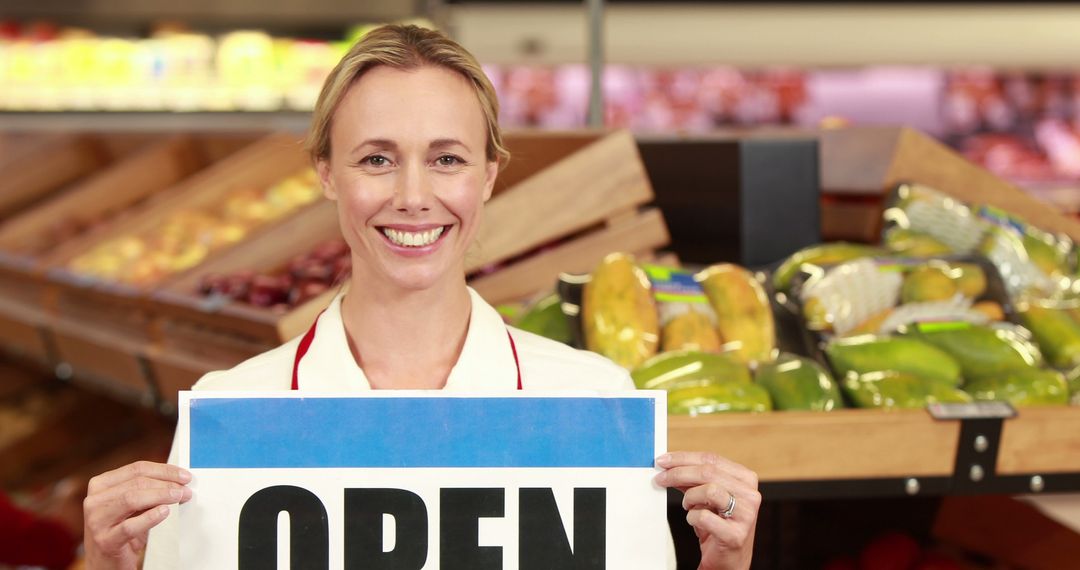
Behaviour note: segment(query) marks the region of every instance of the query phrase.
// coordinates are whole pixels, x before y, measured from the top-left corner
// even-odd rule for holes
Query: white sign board
[[[178,438],[181,465],[192,472],[193,500],[180,507],[181,568],[255,568],[403,570],[568,569],[652,570],[667,567],[666,491],[653,483],[656,457],[666,451],[666,404],[663,391],[662,392],[478,394],[415,392],[376,392],[360,395],[314,395],[307,393],[181,393]]]

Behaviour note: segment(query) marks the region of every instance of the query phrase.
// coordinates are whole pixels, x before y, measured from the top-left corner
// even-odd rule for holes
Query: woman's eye
[[[437,160],[437,164],[441,166],[453,166],[459,164],[463,162],[460,158],[452,155],[442,155]]]
[[[367,164],[372,166],[379,167],[385,166],[389,163],[388,159],[380,155],[373,155],[367,157],[360,162],[363,164]]]

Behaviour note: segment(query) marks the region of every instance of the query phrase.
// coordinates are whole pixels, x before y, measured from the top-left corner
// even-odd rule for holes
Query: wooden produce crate
[[[927,494],[996,494],[1077,492],[1080,487],[1080,408],[1073,406],[1019,407],[1017,417],[1002,421],[999,440],[985,424],[978,432],[1000,442],[972,460],[984,462],[985,479],[971,481],[968,462],[958,460],[964,444],[961,420],[936,420],[923,410],[891,411],[853,409],[828,412],[775,412],[763,414],[727,414],[693,417],[669,416],[669,449],[678,450],[711,451],[740,463],[755,471],[773,498],[820,498],[840,496]],[[1031,489],[1030,480],[1037,475],[1044,479],[1045,488]],[[921,483],[914,491],[905,486],[911,478]]]
[[[47,299],[48,283],[44,277],[44,255],[66,240],[77,238],[59,231],[61,224],[75,225],[82,221],[120,216],[123,210],[178,182],[199,168],[232,152],[253,139],[252,135],[198,136],[118,137],[111,143],[117,152],[125,151],[128,155],[65,191],[59,192],[0,225],[0,286],[4,299],[0,304],[0,343],[13,352],[51,364],[55,359],[46,331],[49,317],[44,305]],[[128,149],[134,142],[142,142],[143,149]]]
[[[1001,442],[996,469],[997,474],[1005,476],[1044,475],[1063,473],[1080,474],[1080,407],[1068,407],[1026,408],[1017,418],[1005,422],[1002,431]]]
[[[842,239],[877,243],[880,239],[881,215],[889,192],[902,182],[920,182],[971,204],[988,204],[1019,216],[1045,231],[1065,233],[1075,240],[1080,239],[1080,221],[1064,213],[1061,208],[1037,198],[970,161],[932,138],[914,129],[893,127],[858,127],[820,132],[820,151],[822,187],[822,236],[829,240]]]
[[[85,177],[114,162],[146,144],[153,136],[148,134],[126,133],[105,134],[101,133],[78,133],[26,136],[12,135],[12,142],[4,144],[14,152],[5,152],[0,161],[0,219],[6,219],[29,206],[48,197],[65,186]]]
[[[324,200],[294,216],[255,239],[244,242],[201,265],[197,271],[188,272],[168,282],[152,294],[159,343],[147,358],[166,404],[175,405],[177,390],[187,389],[204,373],[214,370],[228,368],[306,331],[340,288],[334,287],[286,312],[217,297],[206,297],[199,293],[200,282],[207,275],[231,275],[243,271],[267,274],[282,270],[293,257],[309,252],[321,243],[341,238],[335,203]]]
[[[70,241],[89,239],[107,221],[122,218],[127,210],[141,202],[154,199],[196,171],[236,150],[253,139],[252,135],[214,136],[172,135],[150,142],[148,146],[109,166],[79,183],[0,224],[0,289],[8,299],[17,299],[30,307],[41,307],[45,287],[43,257],[60,245]]]
[[[101,170],[60,194],[0,224],[0,250],[8,255],[34,260],[65,242],[78,238],[92,236],[95,226],[124,215],[125,211],[145,201],[153,200],[199,170],[229,155],[254,141],[256,135],[164,135],[119,161]]]
[[[9,168],[17,174],[23,170],[52,170],[53,162],[48,160],[49,168],[34,168],[36,154],[48,149],[60,154],[57,178],[41,178],[31,185],[24,176],[13,191],[17,194],[32,189],[44,192],[54,190],[53,183],[85,172],[89,177],[34,203],[31,208],[0,222],[0,292],[4,293],[0,306],[0,343],[13,352],[46,363],[52,359],[44,333],[47,316],[43,306],[47,284],[43,276],[42,255],[62,241],[75,236],[59,233],[59,225],[106,216],[172,184],[237,144],[223,137],[210,141],[197,141],[192,137],[185,137],[113,136],[79,135],[72,137],[46,137],[45,142],[34,143],[32,138],[20,152],[31,156],[7,160]],[[103,164],[109,157],[127,155],[110,164]],[[89,168],[98,166],[102,169],[90,175]],[[141,151],[136,145],[150,145]]]
[[[669,416],[669,449],[713,452],[745,465],[756,472],[762,482],[784,482],[804,480],[845,480],[920,477],[946,477],[952,475],[960,432],[959,422],[936,422],[924,411],[884,411],[851,409],[828,412],[776,412],[761,414],[725,414],[695,417]]]
[[[84,376],[115,382],[124,387],[145,386],[150,394],[155,390],[148,373],[146,351],[154,340],[155,330],[149,311],[149,294],[163,279],[137,285],[102,281],[77,274],[68,268],[71,261],[102,243],[123,236],[144,234],[165,223],[175,212],[213,207],[218,204],[222,196],[238,188],[265,188],[302,170],[308,163],[297,136],[276,134],[264,137],[205,169],[133,211],[128,216],[86,240],[66,243],[45,256],[43,261],[53,289],[45,304],[55,315],[52,327],[58,359],[72,367],[76,378]],[[280,218],[251,230],[243,239],[250,239],[284,221]],[[231,246],[225,246],[209,254],[204,261],[224,252]]]
[[[501,173],[494,197],[487,203],[475,246],[465,258],[471,285],[492,304],[518,300],[552,288],[561,272],[590,272],[606,253],[624,251],[647,257],[670,241],[668,230],[658,209],[641,209],[655,196],[633,137],[628,131],[543,134],[539,133],[508,134],[505,141],[513,156],[507,168]]]

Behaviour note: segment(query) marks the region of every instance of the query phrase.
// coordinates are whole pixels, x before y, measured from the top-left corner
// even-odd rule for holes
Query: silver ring
[[[729,502],[727,508],[722,512],[718,514],[725,519],[729,519],[733,517],[734,511],[736,507],[736,499],[733,494],[729,493]]]

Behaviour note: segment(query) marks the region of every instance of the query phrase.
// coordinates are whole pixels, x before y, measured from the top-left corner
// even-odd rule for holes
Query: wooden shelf
[[[889,412],[869,410],[842,410],[828,413],[798,412],[776,412],[764,414],[739,414],[669,418],[669,449],[711,451],[754,469],[763,482],[777,481],[856,479],[944,476],[952,475],[960,428],[959,422],[936,422],[921,410]]]
[[[756,472],[766,490],[775,485],[784,497],[816,498],[837,495],[969,494],[976,492],[1009,494],[1029,491],[1030,478],[1037,475],[1054,484],[1045,488],[1046,492],[1080,492],[1080,407],[1021,408],[1016,418],[1004,420],[996,463],[988,456],[986,480],[971,483],[967,465],[958,466],[962,421],[937,421],[924,411],[842,410],[828,413],[782,412],[669,418],[669,450],[711,451],[747,466]],[[920,483],[914,490],[907,486],[910,478]]]

